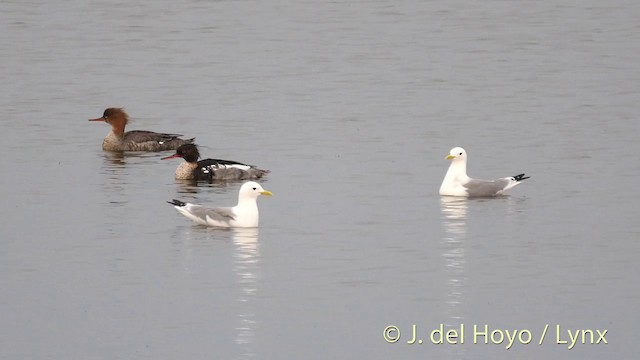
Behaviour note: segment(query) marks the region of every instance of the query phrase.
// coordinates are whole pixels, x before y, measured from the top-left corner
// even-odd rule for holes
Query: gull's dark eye
[[[460,156],[464,154],[462,152],[458,154],[460,155]]]
[[[253,186],[253,190],[256,190],[258,188],[254,187]]]

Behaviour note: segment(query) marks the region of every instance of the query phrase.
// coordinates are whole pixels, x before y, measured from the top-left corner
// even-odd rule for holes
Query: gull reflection
[[[240,291],[237,301],[239,305],[239,324],[236,328],[236,343],[240,345],[248,345],[254,342],[256,323],[256,316],[252,302],[257,294],[258,288],[258,282],[260,275],[260,257],[258,237],[258,228],[237,228],[232,230],[233,232],[232,238],[234,246],[233,259],[233,270],[236,275],[238,287]],[[254,352],[247,348],[244,355],[251,356],[255,356]]]
[[[468,199],[459,197],[441,196],[441,206],[442,218],[444,222],[445,230],[448,235],[457,235],[464,236],[466,233],[466,224],[468,205]]]
[[[441,217],[444,228],[445,234],[442,240],[441,249],[441,255],[445,264],[445,268],[447,295],[447,317],[446,321],[449,328],[459,327],[464,321],[463,311],[464,299],[464,290],[465,282],[467,277],[465,273],[465,255],[464,244],[466,240],[466,228],[468,204],[468,199],[464,198],[443,196],[441,199]],[[456,346],[450,346],[446,348],[449,349],[454,353],[452,357],[457,358],[464,358],[464,347]]]

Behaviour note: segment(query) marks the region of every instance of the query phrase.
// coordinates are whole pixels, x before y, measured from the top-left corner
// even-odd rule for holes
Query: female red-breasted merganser
[[[180,139],[180,134],[157,133],[150,131],[137,130],[125,132],[124,130],[129,120],[128,114],[121,108],[107,108],[104,112],[102,117],[88,120],[90,121],[103,121],[112,126],[111,132],[105,138],[102,146],[105,151],[159,151],[174,150],[182,145],[192,143],[195,138],[187,139]]]
[[[161,159],[183,158],[185,162],[181,163],[176,170],[175,174],[175,178],[179,180],[205,180],[209,181],[216,180],[234,180],[259,179],[269,172],[269,170],[263,170],[254,166],[233,161],[217,159],[206,159],[198,161],[200,155],[197,146],[193,144],[184,144],[176,149],[176,154]]]

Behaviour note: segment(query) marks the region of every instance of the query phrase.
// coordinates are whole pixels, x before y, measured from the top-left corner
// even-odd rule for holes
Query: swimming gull
[[[525,174],[521,174],[510,177],[501,178],[494,181],[473,179],[467,176],[466,168],[467,162],[467,153],[462,147],[454,147],[446,158],[452,162],[445,176],[439,191],[440,195],[474,197],[491,197],[501,195],[506,191],[516,186],[529,177],[525,177]]]
[[[264,190],[260,184],[250,181],[243,184],[239,190],[238,203],[235,207],[207,207],[200,205],[190,203],[186,203],[175,199],[170,203],[182,214],[186,217],[199,224],[209,226],[229,228],[238,228],[257,227],[259,223],[259,214],[257,204],[257,198],[261,195],[271,196],[272,192]]]

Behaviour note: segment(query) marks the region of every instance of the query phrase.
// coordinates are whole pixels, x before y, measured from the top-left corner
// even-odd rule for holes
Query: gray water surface
[[[1,2],[0,99],[2,129],[0,239],[0,359],[540,359],[631,359],[640,351],[636,338],[640,244],[639,199],[640,34],[638,2],[380,1],[189,1]],[[240,183],[188,185],[172,179],[178,161],[159,161],[168,153],[114,155],[100,150],[108,125],[86,122],[111,106],[124,106],[134,120],[128,127],[196,136],[203,156],[248,162],[272,171],[262,184],[276,196],[260,199],[260,229],[222,230],[196,226],[164,202],[173,198],[206,204],[233,205]],[[468,200],[442,198],[436,193],[449,163],[443,158],[454,145],[469,151],[469,174],[480,179],[526,173],[532,176],[505,198]],[[530,344],[473,343],[473,325],[532,334]],[[555,326],[568,330],[607,330],[607,344],[559,344]],[[432,345],[428,334],[442,323],[445,330],[466,326],[465,344]],[[392,324],[400,329],[400,341],[388,344],[382,331]],[[408,344],[414,323],[422,344]],[[537,344],[546,324],[551,326],[542,346]]]

